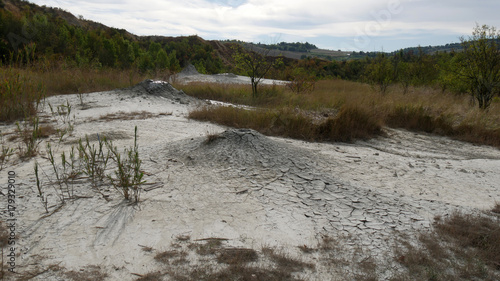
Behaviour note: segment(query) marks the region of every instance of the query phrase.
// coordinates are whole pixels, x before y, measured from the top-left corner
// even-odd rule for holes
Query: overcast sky
[[[494,0],[322,0],[309,0],[305,1],[287,0],[153,0],[28,0],[36,4],[62,8],[74,14],[112,27],[124,29],[137,35],[161,35],[166,36],[197,35],[205,39],[237,39],[251,42],[274,43],[283,41],[290,42],[308,42],[327,49],[353,51],[392,51],[407,47],[435,45],[458,42],[461,35],[469,36],[476,24],[486,24],[500,28],[500,0]]]

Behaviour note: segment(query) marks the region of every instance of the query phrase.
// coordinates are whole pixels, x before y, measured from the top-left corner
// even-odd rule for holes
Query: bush
[[[440,132],[445,133],[452,133],[452,127],[446,119],[446,118],[442,116],[436,117],[429,112],[429,109],[419,105],[402,105],[398,106],[395,106],[386,118],[386,122],[389,126],[430,133]]]
[[[323,140],[349,142],[358,139],[367,139],[377,135],[382,135],[382,128],[380,123],[377,118],[361,108],[353,106],[343,106],[337,116],[328,119],[320,125],[319,125],[317,133],[319,139]]]

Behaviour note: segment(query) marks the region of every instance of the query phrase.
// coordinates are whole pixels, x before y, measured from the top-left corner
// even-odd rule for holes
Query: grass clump
[[[423,106],[418,106],[410,104],[405,105],[399,105],[394,107],[391,112],[386,116],[386,124],[392,127],[403,128],[415,131],[421,131],[429,133],[434,133],[438,131],[445,133],[451,133],[452,129],[451,125],[443,116],[434,117],[430,111],[430,109]]]
[[[99,266],[91,265],[89,265],[79,271],[74,271],[74,270],[66,272],[64,272],[65,277],[69,279],[69,280],[82,281],[101,280],[105,280],[108,276],[108,274],[103,272]]]
[[[318,126],[317,132],[318,136],[321,140],[348,142],[358,139],[368,139],[374,136],[381,135],[382,133],[382,127],[378,120],[368,112],[359,107],[349,106],[343,106],[337,116],[328,119]]]
[[[12,68],[0,67],[0,121],[12,121],[36,115],[38,106],[45,93],[45,89],[42,82],[36,82],[30,75],[26,75],[22,70]]]
[[[238,128],[248,128],[253,129],[267,135],[296,138],[311,141],[343,141],[347,142],[362,138],[368,138],[382,134],[381,125],[367,113],[356,107],[343,107],[337,116],[322,120],[318,120],[289,108],[285,108],[277,110],[265,109],[250,110],[227,106],[222,106],[218,107],[206,107],[189,112],[189,118],[204,121],[211,121],[223,125]]]
[[[91,145],[87,135],[84,142],[80,139],[77,147],[79,155],[83,169],[83,173],[88,176],[91,181],[94,188],[98,188],[99,183],[103,182],[105,178],[105,173],[110,157],[110,152],[108,149],[105,153],[104,147],[107,142],[105,137],[101,139],[98,134],[98,139],[97,148],[94,143]]]
[[[156,254],[155,259],[163,264],[162,270],[144,275],[138,280],[153,280],[153,276],[159,280],[164,277],[168,276],[169,280],[207,280],[274,280],[278,281],[287,280],[300,280],[295,275],[307,271],[314,270],[314,266],[299,259],[294,259],[289,255],[282,251],[277,251],[271,248],[264,248],[260,251],[248,248],[241,248],[227,247],[225,243],[227,239],[219,238],[212,238],[200,239],[187,243],[191,238],[188,236],[177,236],[175,245],[172,245],[173,248]],[[185,258],[189,255],[189,259]]]
[[[19,140],[20,138],[20,143],[18,151],[21,158],[30,158],[34,156],[38,153],[38,147],[41,141],[40,138],[39,120],[38,117],[33,117],[21,123],[19,122],[16,123],[17,131],[17,136]]]
[[[254,262],[258,260],[258,255],[256,251],[252,249],[242,248],[223,248],[219,253],[217,260],[219,263],[232,264],[242,264],[250,262]]]
[[[488,214],[467,214],[455,213],[445,219],[437,218],[434,224],[434,231],[422,233],[419,238],[419,245],[414,245],[404,241],[396,251],[397,261],[407,269],[407,273],[396,276],[392,280],[499,280],[500,276],[500,221],[498,216],[490,216],[495,213],[496,207]]]
[[[38,194],[45,209],[48,213],[48,194],[45,190],[40,177],[40,171],[44,173],[49,180],[62,204],[67,200],[76,198],[74,191],[73,184],[79,180],[84,179],[88,179],[92,185],[93,189],[102,195],[104,199],[108,200],[108,196],[103,194],[99,186],[107,184],[113,185],[126,199],[135,203],[139,203],[141,187],[145,182],[143,179],[144,173],[141,169],[141,165],[142,161],[139,156],[137,138],[137,126],[135,130],[134,146],[124,151],[125,158],[114,144],[105,138],[101,138],[97,135],[97,144],[91,144],[88,136],[84,140],[80,139],[76,148],[72,146],[69,152],[63,151],[60,156],[60,165],[50,143],[47,143],[47,158],[50,163],[53,172],[50,176],[41,169],[40,165],[36,161],[34,169]],[[107,172],[108,169],[113,169],[112,173]],[[51,181],[51,177],[55,177],[55,181]]]
[[[154,259],[160,262],[165,264],[169,264],[172,259],[177,258],[176,262],[178,262],[181,260],[185,260],[187,253],[183,251],[173,250],[169,250],[162,252],[155,255]]]
[[[124,159],[117,148],[113,146],[111,142],[105,142],[110,152],[111,156],[110,156],[116,164],[116,169],[113,176],[109,174],[108,178],[115,188],[121,192],[126,200],[132,200],[136,203],[138,203],[140,198],[140,186],[144,183],[143,178],[144,174],[141,170],[141,165],[142,161],[139,156],[137,140],[137,127],[136,125],[134,136],[134,147],[125,150],[125,155]]]
[[[282,251],[278,251],[274,248],[264,247],[261,252],[267,256],[282,270],[288,272],[298,272],[302,271],[306,269],[314,269],[315,267],[313,264],[302,261],[298,259],[293,258],[286,253]]]
[[[7,164],[9,162],[10,158],[14,153],[14,149],[11,148],[5,145],[3,135],[0,130],[0,171],[2,171],[6,163]]]

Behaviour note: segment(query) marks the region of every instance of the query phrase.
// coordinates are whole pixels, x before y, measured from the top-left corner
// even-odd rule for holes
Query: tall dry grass
[[[140,74],[136,71],[132,70],[127,70],[103,68],[81,67],[83,68],[58,66],[47,70],[43,70],[35,68],[20,69],[23,74],[38,83],[44,83],[48,96],[55,95],[60,95],[92,92],[103,91],[132,86],[147,78],[146,74]]]
[[[483,144],[500,147],[500,99],[496,99],[488,110],[482,110],[473,105],[469,96],[453,94],[429,87],[410,88],[406,95],[400,86],[391,86],[385,94],[381,94],[369,85],[362,83],[339,80],[326,80],[317,82],[314,91],[307,94],[297,95],[283,87],[279,87],[267,95],[252,101],[250,87],[245,85],[195,84],[180,87],[188,94],[203,98],[233,103],[250,105],[268,108],[280,113],[281,118],[286,115],[286,120],[301,119],[295,122],[289,121],[289,124],[297,124],[295,127],[291,125],[277,127],[267,125],[258,130],[275,135],[290,136],[305,139],[316,139],[344,141],[379,135],[378,126],[386,126],[441,135],[478,144]],[[203,120],[210,120],[229,126],[260,128],[261,125],[248,124],[248,120],[260,124],[277,120],[275,116],[266,111],[256,111],[252,113],[241,113],[244,111],[235,108],[213,109],[203,108]],[[288,114],[283,114],[283,108],[300,109]],[[322,122],[321,129],[311,128]],[[331,116],[331,111],[336,112],[335,116]],[[191,113],[193,118],[197,118],[195,113]],[[228,119],[224,123],[219,119]],[[330,133],[336,136],[326,137]],[[291,117],[295,114],[303,115]],[[350,120],[346,120],[347,113]]]
[[[45,88],[43,83],[38,82],[36,78],[31,75],[28,75],[21,70],[8,67],[6,68],[0,68],[0,121],[12,121],[20,119],[29,119],[29,117],[36,114],[38,105],[45,94]]]
[[[291,95],[286,90],[284,85],[263,85],[259,86],[259,95],[256,97],[252,97],[251,85],[239,84],[207,83],[195,82],[187,84],[179,84],[173,83],[174,87],[181,89],[189,95],[201,99],[212,100],[243,105],[266,107],[279,107],[286,103],[290,99]]]
[[[205,107],[190,112],[189,118],[205,121],[209,121],[228,126],[238,128],[248,128],[253,129],[267,135],[287,137],[312,141],[341,141],[348,142],[357,139],[367,139],[382,134],[381,125],[373,118],[365,112],[356,107],[343,107],[341,111],[336,116],[322,120],[318,120],[301,112],[291,108],[285,107],[278,109],[260,109],[250,110],[228,106],[220,106],[216,107]]]
[[[38,66],[26,67],[22,67],[0,66],[0,121],[6,121],[8,122],[23,119],[27,119],[36,114],[39,102],[45,97],[49,96],[103,91],[132,86],[149,77],[147,74],[141,74],[134,70],[111,69],[87,67],[67,67],[62,65],[48,68]]]

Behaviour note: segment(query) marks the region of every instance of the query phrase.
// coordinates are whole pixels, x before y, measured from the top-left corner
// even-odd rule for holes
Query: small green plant
[[[71,116],[72,106],[67,99],[66,104],[57,105],[56,110],[49,102],[48,104],[51,114],[56,122],[60,127],[57,131],[59,138],[59,143],[63,140],[65,136],[70,135],[74,131],[75,115]]]
[[[36,182],[38,193],[38,195],[43,206],[47,213],[48,213],[48,202],[47,197],[43,191],[42,185],[40,180],[39,173],[38,163],[36,161],[35,163],[34,170],[35,172]]]
[[[110,157],[110,150],[108,149],[105,154],[104,148],[108,142],[107,142],[105,138],[101,139],[98,134],[98,144],[97,148],[94,144],[90,144],[88,136],[86,137],[84,142],[80,139],[78,143],[78,147],[79,157],[81,161],[83,168],[83,173],[89,177],[92,183],[93,187],[97,188],[99,183],[103,182],[106,177],[105,173]]]
[[[112,142],[106,142],[107,147],[111,153],[111,157],[115,162],[117,166],[114,175],[108,175],[109,179],[115,188],[121,192],[126,200],[133,200],[135,204],[139,202],[141,185],[144,183],[143,178],[144,174],[140,169],[142,161],[140,160],[139,156],[137,140],[137,126],[135,127],[134,142],[134,146],[131,148],[124,151],[126,157],[122,158],[122,156],[116,147],[113,146]]]
[[[70,199],[74,198],[74,192],[73,188],[70,188],[68,181],[66,165],[67,165],[66,157],[64,152],[62,153],[61,158],[61,162],[62,172],[56,162],[52,148],[50,143],[47,143],[47,151],[48,159],[52,166],[59,188],[59,190],[55,189],[57,193],[63,204],[66,199]]]
[[[38,146],[41,141],[39,138],[39,121],[38,117],[34,117],[27,121],[26,120],[22,123],[16,122],[18,136],[21,140],[21,144],[25,145],[19,145],[19,153],[22,158],[30,158],[36,155],[38,151]]]
[[[85,103],[83,97],[83,93],[79,92],[78,95],[79,100],[80,102],[80,106],[83,107],[85,106]]]
[[[14,151],[13,149],[8,147],[4,145],[3,135],[2,135],[0,131],[0,142],[1,146],[0,151],[0,171],[3,170],[4,165],[8,162],[11,156],[13,155]]]

